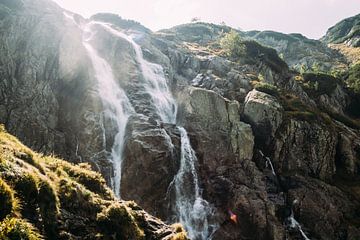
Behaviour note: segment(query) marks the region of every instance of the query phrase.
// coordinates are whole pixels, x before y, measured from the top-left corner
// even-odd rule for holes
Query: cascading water
[[[135,51],[136,55],[136,59],[140,67],[142,75],[144,79],[143,87],[145,87],[145,91],[152,97],[153,103],[162,122],[167,123],[176,124],[177,104],[170,91],[166,80],[162,66],[157,64],[151,63],[147,61],[143,58],[143,54],[141,48],[132,38],[125,34],[112,28],[109,24],[101,23],[97,23],[100,24],[113,34],[129,42],[132,46]]]
[[[179,170],[173,181],[173,184],[175,188],[176,200],[176,207],[180,221],[186,228],[189,234],[190,239],[196,240],[211,239],[211,236],[217,228],[216,223],[215,225],[209,224],[209,217],[214,214],[214,210],[207,201],[202,198],[199,186],[198,177],[196,169],[197,158],[194,150],[192,149],[189,138],[186,131],[183,127],[178,127],[181,138],[181,158]]]
[[[302,228],[300,224],[294,217],[294,213],[292,207],[291,209],[291,213],[289,217],[287,219],[288,225],[290,228],[297,229],[305,240],[310,240],[302,229]],[[272,173],[275,177],[277,176],[271,160],[269,157],[265,156],[263,152],[260,150],[259,152],[262,157],[266,159],[266,167],[270,166]],[[297,201],[295,200],[292,204],[292,205],[296,204]]]
[[[114,171],[114,176],[112,180],[112,186],[117,197],[120,197],[121,170],[122,164],[122,158],[126,126],[130,115],[134,111],[125,93],[116,82],[111,67],[97,52],[90,42],[94,36],[94,32],[92,30],[94,23],[90,23],[85,26],[84,30],[83,43],[92,62],[95,72],[95,76],[98,82],[98,91],[103,103],[104,108],[103,115],[103,119],[110,121],[116,130],[116,133],[111,151],[111,159]]]
[[[291,214],[288,218],[289,226],[294,229],[297,229],[300,233],[302,236],[304,240],[310,240],[305,233],[302,228],[299,222],[294,218],[294,213],[292,208],[291,210]],[[295,200],[292,205],[294,205],[297,201],[298,200]]]
[[[272,173],[276,178],[276,175],[274,167],[270,158],[265,156],[262,151],[259,151],[259,153],[260,153],[262,157],[266,159],[266,167],[268,167],[268,164],[270,166]]]
[[[210,239],[212,234],[217,228],[216,224],[209,224],[208,220],[215,212],[208,202],[201,197],[201,192],[196,168],[197,160],[195,153],[191,146],[187,131],[182,127],[178,126],[181,138],[181,152],[180,167],[178,172],[171,184],[175,189],[176,200],[175,204],[178,220],[183,224],[187,231],[190,238],[194,240],[201,240]],[[130,37],[123,33],[116,30],[109,25],[104,23],[97,23],[104,26],[111,33],[131,43],[136,53],[136,59],[140,67],[142,75],[144,80],[143,84],[147,93],[151,96],[156,111],[162,122],[167,123],[176,124],[177,106],[176,102],[172,95],[167,83],[162,66],[148,62],[143,58],[143,54],[140,46]],[[170,136],[167,140],[171,141]]]

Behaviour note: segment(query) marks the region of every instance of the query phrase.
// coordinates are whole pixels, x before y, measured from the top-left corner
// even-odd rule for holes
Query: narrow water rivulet
[[[192,149],[188,135],[185,128],[178,126],[181,138],[181,150],[180,167],[170,187],[173,187],[175,191],[175,209],[178,221],[182,223],[186,229],[190,238],[194,240],[200,240],[211,239],[211,235],[217,228],[217,224],[210,224],[209,219],[214,215],[214,210],[208,202],[202,198],[196,166],[197,162],[195,151]],[[140,68],[143,79],[142,83],[147,93],[151,96],[152,102],[161,121],[164,123],[176,124],[177,110],[177,105],[168,85],[162,66],[157,64],[151,63],[144,59],[141,47],[134,41],[132,37],[127,35],[122,32],[118,31],[107,24],[99,23],[111,33],[129,42],[133,47],[136,54],[136,60]],[[169,141],[172,141],[169,136]]]

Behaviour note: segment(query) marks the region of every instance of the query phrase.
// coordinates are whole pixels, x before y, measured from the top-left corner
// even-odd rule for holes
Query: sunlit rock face
[[[255,45],[249,61],[231,59],[211,48],[222,35],[230,31],[229,27],[203,23],[188,24],[154,33],[137,23],[109,14],[96,15],[89,20],[67,11],[46,0],[0,2],[0,121],[6,125],[7,129],[37,151],[55,154],[74,162],[90,162],[93,168],[102,173],[108,183],[122,199],[136,201],[147,211],[170,222],[179,221],[197,223],[187,228],[195,239],[206,239],[211,232],[214,240],[247,239],[301,239],[301,233],[286,222],[292,214],[310,239],[356,239],[360,231],[356,225],[358,197],[354,196],[344,175],[356,178],[360,164],[359,159],[360,139],[359,130],[324,115],[323,110],[344,114],[351,99],[344,86],[339,83],[331,92],[312,95],[296,80],[296,76],[278,56],[271,58],[279,64],[274,67],[261,46]],[[277,87],[278,94],[272,94],[253,88],[258,79]],[[327,53],[324,59],[334,55],[334,61],[342,62],[323,45],[308,43],[313,52],[322,51]],[[285,45],[290,55],[284,58],[292,66],[297,66],[296,49],[291,52],[292,45]],[[264,34],[239,33],[244,36],[272,43]],[[307,112],[292,105],[292,99],[300,99]],[[190,216],[180,215],[177,209],[189,202],[185,212]],[[188,158],[184,158],[184,143],[188,146]],[[181,182],[178,178],[183,168],[186,173]],[[298,64],[314,62],[305,57]],[[318,114],[322,117],[309,118],[309,112]],[[236,216],[237,223],[230,219],[229,211]],[[184,193],[187,199],[179,201],[179,193]],[[191,163],[187,169],[181,164]],[[319,204],[316,199],[321,199],[324,204]],[[304,41],[300,36],[291,37]]]

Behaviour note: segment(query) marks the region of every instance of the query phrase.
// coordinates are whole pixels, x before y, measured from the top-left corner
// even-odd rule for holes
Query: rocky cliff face
[[[182,137],[177,125],[186,128],[197,159],[195,167],[202,196],[213,208],[211,224],[217,227],[212,239],[302,239],[301,231],[312,239],[357,239],[360,235],[358,223],[359,198],[357,194],[360,185],[358,180],[360,137],[356,122],[345,115],[352,99],[344,84],[326,76],[302,76],[290,70],[274,51],[251,41],[246,42],[247,53],[240,59],[232,59],[223,54],[217,43],[218,39],[231,29],[227,27],[201,23],[184,25],[154,33],[137,23],[107,13],[94,16],[92,20],[104,23],[91,25],[91,37],[84,29],[91,21],[66,11],[46,0],[1,2],[0,45],[1,49],[0,62],[0,121],[4,123],[8,130],[37,151],[56,154],[73,162],[89,162],[94,170],[101,172],[109,186],[114,186],[114,165],[111,159],[117,128],[115,120],[107,117],[106,107],[99,91],[96,67],[83,43],[85,39],[111,70],[111,76],[126,94],[133,109],[125,127],[120,189],[122,198],[135,201],[147,211],[170,222],[178,220],[174,206],[175,193],[172,185],[181,165]],[[313,64],[311,57],[324,61],[329,69],[336,65],[338,54],[317,41],[308,40],[299,35],[282,35],[256,32],[240,34],[283,51],[285,60],[290,65]],[[153,67],[155,76],[164,76],[177,104],[176,122],[163,122],[152,94],[145,86],[146,78],[142,60]],[[237,223],[230,220],[230,213],[237,215]],[[306,55],[296,56],[301,49]]]
[[[345,19],[338,23],[334,26],[329,29],[326,34],[321,40],[325,42],[326,43],[332,43],[336,44],[343,43],[349,46],[354,47],[360,47],[360,15],[358,15]]]
[[[299,71],[304,71],[311,69],[315,66],[323,71],[340,70],[347,67],[345,58],[338,52],[330,48],[324,43],[318,40],[309,39],[299,34],[286,34],[268,31],[259,32],[256,31],[247,33],[248,36],[266,46],[274,48],[283,58],[287,62],[289,66]]]

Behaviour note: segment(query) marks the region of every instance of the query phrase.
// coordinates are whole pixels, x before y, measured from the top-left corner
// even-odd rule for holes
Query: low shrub
[[[73,165],[72,164],[63,162],[61,165],[62,169],[68,174],[68,176],[72,178],[83,185],[89,190],[109,200],[113,198],[113,194],[112,194],[110,189],[108,188],[104,179],[101,174],[93,171],[91,171],[91,168],[89,164]]]
[[[27,222],[23,220],[14,218],[6,218],[5,220],[0,223],[0,239],[5,240],[40,240],[44,238],[39,234],[37,229],[34,226]]]
[[[313,96],[319,96],[325,94],[329,95],[333,93],[336,88],[339,83],[340,85],[340,80],[336,78],[333,76],[323,73],[305,73],[301,76],[303,77],[302,85],[307,93]]]
[[[57,239],[58,233],[57,219],[59,211],[58,201],[56,193],[54,189],[51,185],[47,180],[42,179],[38,185],[39,191],[37,201],[39,206],[40,212],[41,217],[43,221],[44,230],[48,239]]]
[[[0,178],[0,221],[4,219],[10,214],[14,211],[14,195],[13,191],[7,183]]]
[[[114,203],[106,208],[100,213],[98,214],[97,219],[98,224],[103,233],[107,235],[114,235],[116,239],[131,239],[136,240],[145,239],[144,233],[138,226],[135,219],[130,213],[128,209],[123,205],[119,203]]]
[[[37,202],[38,196],[37,181],[33,175],[29,173],[27,173],[15,179],[14,186],[14,190],[16,191],[16,195],[19,199],[21,202],[22,207],[21,212],[23,217],[30,219],[35,218],[33,217],[37,215]]]
[[[287,64],[279,57],[277,53],[274,49],[263,46],[257,42],[252,40],[243,40],[240,36],[238,32],[233,30],[223,36],[220,40],[220,45],[224,52],[226,56],[238,61],[243,61],[248,64],[257,64],[259,61],[264,63],[274,71],[279,73],[288,68]]]
[[[97,213],[102,210],[101,206],[102,202],[99,200],[95,194],[88,190],[82,185],[70,179],[62,178],[59,184],[59,197],[61,202],[62,207],[68,211],[79,216],[83,216],[89,218],[96,218]]]
[[[255,84],[254,88],[258,91],[260,91],[266,93],[275,97],[279,97],[279,92],[278,88],[271,84],[262,82],[259,82]]]
[[[328,115],[322,112],[317,109],[314,109],[303,103],[297,96],[289,94],[283,94],[285,95],[281,95],[280,99],[285,111],[285,114],[290,118],[298,119],[298,120],[310,122],[318,121],[324,123],[327,127],[332,127],[333,123],[332,121]]]

